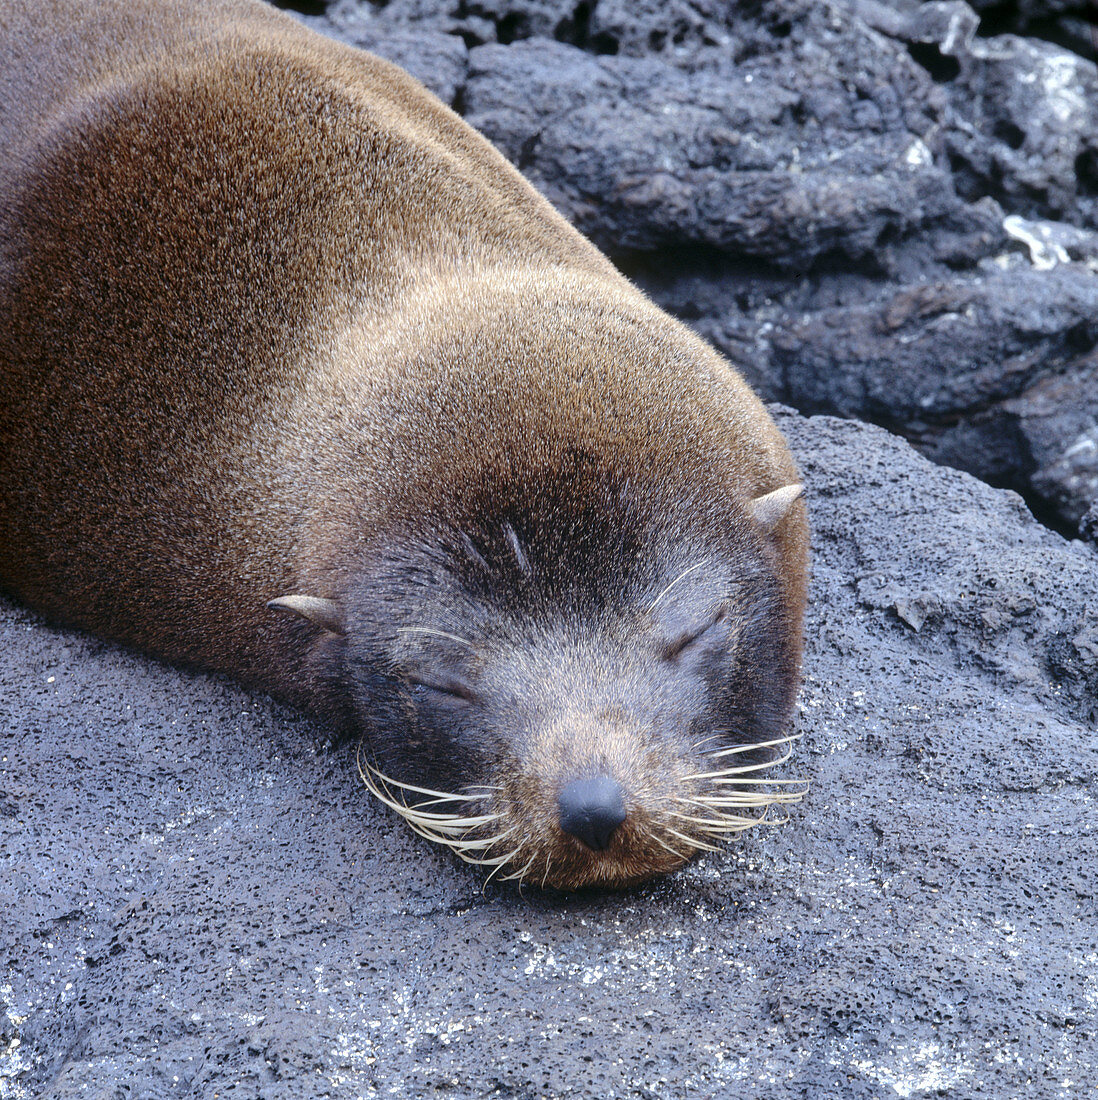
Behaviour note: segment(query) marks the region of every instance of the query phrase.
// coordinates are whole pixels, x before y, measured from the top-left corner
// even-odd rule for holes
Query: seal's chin
[[[700,848],[679,839],[676,850],[658,838],[656,832],[634,826],[620,831],[605,850],[592,851],[566,833],[561,833],[559,842],[547,847],[541,860],[542,874],[537,876],[533,862],[529,874],[521,879],[541,886],[570,891],[588,887],[623,888],[676,870],[698,854]]]
[[[392,779],[359,753],[359,772],[366,786],[381,801],[402,816],[417,834],[451,849],[462,860],[488,869],[488,878],[568,891],[589,887],[622,888],[674,871],[703,851],[716,851],[724,837],[775,819],[768,816],[772,807],[797,801],[805,794],[805,784],[791,780],[761,778],[756,774],[788,759],[789,737],[762,744],[721,751],[741,760],[743,753],[779,748],[779,754],[761,763],[727,765],[714,753],[721,765],[683,776],[673,789],[640,803],[627,796],[628,812],[606,837],[584,839],[562,824],[559,795],[539,794],[526,783],[521,791],[505,784],[468,788],[459,793],[440,791]]]

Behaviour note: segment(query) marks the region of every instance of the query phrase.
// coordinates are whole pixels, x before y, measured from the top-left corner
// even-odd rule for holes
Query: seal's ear
[[[794,503],[803,494],[803,484],[791,484],[758,497],[751,501],[748,510],[765,534],[770,534],[777,525],[786,515]]]
[[[297,594],[293,594],[269,600],[266,606],[271,609],[288,611],[306,619],[325,630],[340,635],[344,634],[342,611],[337,603],[333,600]]]

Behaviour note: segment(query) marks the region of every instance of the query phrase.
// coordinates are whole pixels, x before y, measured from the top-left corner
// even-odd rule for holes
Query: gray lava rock
[[[947,85],[953,123],[947,130],[946,143],[961,193],[972,198],[990,194],[1006,207],[1022,214],[1098,227],[1098,72],[1094,63],[1056,45],[1005,35],[986,40],[975,38],[976,16],[963,0],[946,0],[926,4],[914,14],[902,37],[938,53],[918,52]]]
[[[1079,533],[1081,537],[1091,540],[1098,547],[1098,501],[1088,509],[1081,520],[1079,526]]]
[[[773,363],[780,371],[785,392],[798,407],[866,417],[891,425],[917,440],[926,454],[1000,484],[1034,484],[1060,504],[1060,513],[1074,526],[1089,503],[1087,483],[1079,480],[1071,491],[1054,489],[1065,444],[1098,421],[1098,362],[1092,349],[1098,340],[1098,280],[1088,269],[1066,264],[1045,272],[1024,267],[993,271],[974,280],[910,285],[875,303],[818,311],[772,336]]]
[[[1086,513],[1098,500],[1098,426],[1092,426],[1083,431],[1053,460],[1034,473],[1033,482],[1048,498],[1057,500],[1060,514],[1069,517],[1074,516],[1081,525]],[[1098,389],[1098,362],[1096,362],[1088,390],[1088,396],[1094,395]],[[1058,414],[1055,419],[1058,425],[1064,418]]]
[[[806,678],[796,728],[803,738],[786,773],[812,783],[788,824],[746,836],[670,878],[623,893],[558,896],[481,885],[483,877],[415,836],[368,797],[355,775],[353,750],[325,750],[302,718],[214,678],[184,674],[78,635],[49,629],[22,609],[0,602],[0,840],[4,888],[0,1079],[5,1095],[56,1099],[92,1095],[289,1098],[447,1094],[453,1096],[871,1098],[932,1093],[960,1098],[1063,1097],[1065,1082],[1098,1078],[1098,1022],[1093,1011],[1098,771],[1098,554],[1038,526],[1016,497],[922,459],[899,439],[850,421],[782,414],[780,420],[804,469],[815,532],[815,579],[809,615]]]
[[[1046,39],[1068,48],[1091,60],[1098,60],[1098,17],[1092,0],[1011,0],[1007,3],[997,0],[972,0],[973,9],[994,23],[995,33],[1010,32]]]
[[[859,54],[861,68],[847,72],[844,55],[826,43],[738,61],[728,53],[719,64],[686,70],[661,59],[593,56],[565,45],[534,39],[507,47],[485,46],[472,50],[463,107],[468,120],[500,146],[576,225],[605,247],[649,252],[691,243],[736,256],[758,257],[786,271],[802,271],[822,257],[837,254],[846,262],[876,264],[881,241],[904,239],[960,216],[963,206],[928,146],[941,102],[932,83],[901,49],[882,40]]]

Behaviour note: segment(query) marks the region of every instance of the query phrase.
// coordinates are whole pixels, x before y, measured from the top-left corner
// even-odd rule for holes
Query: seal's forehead
[[[591,631],[605,629],[634,633],[639,629],[674,635],[771,577],[759,547],[663,538],[659,531],[591,528],[580,538],[573,529],[560,533],[504,521],[491,530],[481,526],[417,540],[406,540],[379,560],[359,588],[368,601],[399,602],[406,616],[461,634],[469,627],[484,635],[507,634],[510,624],[527,636],[532,628]]]

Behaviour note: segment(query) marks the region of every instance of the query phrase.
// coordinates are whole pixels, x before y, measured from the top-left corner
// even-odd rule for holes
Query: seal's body
[[[633,881],[676,866],[715,835],[743,826],[729,808],[774,800],[743,784],[765,762],[754,747],[781,741],[796,687],[805,589],[807,532],[790,455],[763,407],[721,358],[639,294],[462,121],[394,66],[317,36],[256,0],[8,3],[0,20],[0,468],[0,584],[49,616],[174,660],[224,671],[299,704],[362,736],[364,777],[421,832],[518,876],[563,886]]]

